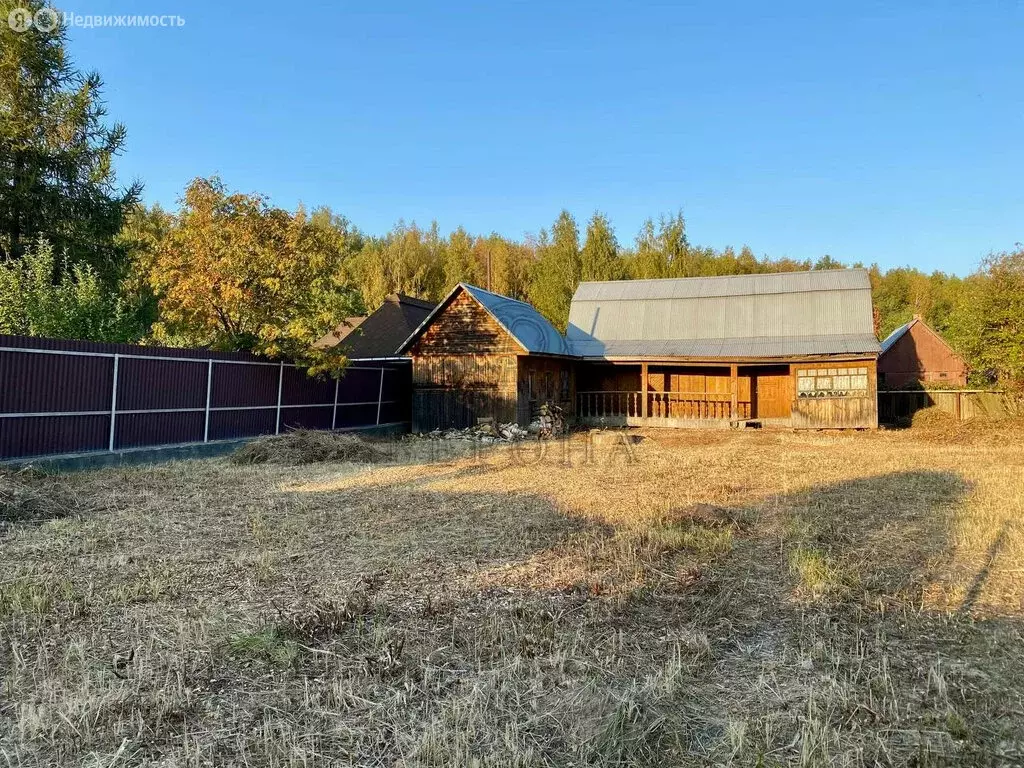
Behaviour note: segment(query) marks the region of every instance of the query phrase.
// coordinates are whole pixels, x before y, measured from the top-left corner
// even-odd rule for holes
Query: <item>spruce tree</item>
[[[44,6],[41,0],[0,0],[0,107],[0,260],[20,259],[30,245],[43,237],[59,255],[58,263],[90,265],[110,285],[122,277],[125,250],[115,242],[125,216],[138,200],[142,187],[136,183],[123,190],[117,186],[112,160],[124,147],[126,133],[123,124],[106,124],[101,81],[97,73],[82,73],[69,61],[63,29],[45,31],[34,25],[22,31],[14,31],[6,21],[13,7],[21,6],[33,14]]]
[[[599,212],[595,212],[588,224],[585,242],[581,254],[582,281],[600,281],[620,279],[622,275],[618,244],[613,230],[607,217]]]

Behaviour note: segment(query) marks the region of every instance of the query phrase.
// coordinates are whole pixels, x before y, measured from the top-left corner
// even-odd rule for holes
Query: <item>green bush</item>
[[[0,333],[113,342],[137,341],[142,331],[133,315],[124,305],[120,297],[113,293],[103,284],[95,270],[86,264],[58,264],[52,247],[44,240],[40,240],[20,259],[0,264]]]

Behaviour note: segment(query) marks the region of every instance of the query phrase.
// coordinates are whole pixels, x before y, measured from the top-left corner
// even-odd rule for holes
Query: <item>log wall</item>
[[[474,426],[482,419],[492,419],[495,423],[519,422],[526,426],[538,404],[536,398],[559,393],[562,385],[561,370],[550,359],[528,357],[521,345],[496,322],[469,294],[462,292],[444,307],[412,347],[413,429],[420,432]]]
[[[441,311],[411,348],[410,353],[413,357],[431,355],[468,355],[472,356],[495,355],[514,355],[526,352],[520,344],[502,328],[486,310],[466,292],[462,291]]]

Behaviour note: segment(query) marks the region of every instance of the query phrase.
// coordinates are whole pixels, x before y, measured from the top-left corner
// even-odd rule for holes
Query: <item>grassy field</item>
[[[849,434],[709,431],[645,432],[637,443],[595,447],[582,436],[539,452],[537,443],[478,452],[414,440],[372,448],[353,462],[233,464],[224,458],[51,477],[21,473],[0,475],[0,754],[8,765],[324,766],[933,765],[1021,764],[1024,747],[1024,432],[1008,427]],[[275,458],[273,445],[254,458]]]

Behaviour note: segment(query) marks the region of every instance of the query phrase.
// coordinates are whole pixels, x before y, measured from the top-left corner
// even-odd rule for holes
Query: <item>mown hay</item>
[[[24,522],[38,522],[68,516],[75,506],[72,501],[56,484],[47,483],[43,476],[27,470],[17,472],[0,470],[0,529],[10,524]]]
[[[960,421],[951,414],[935,406],[922,409],[913,414],[907,425],[917,434],[917,438],[927,442],[947,444],[972,444],[1002,439],[1017,440],[1024,429],[1024,418],[1015,417],[995,418],[980,415]]]
[[[273,464],[293,466],[321,462],[375,463],[385,461],[388,457],[388,453],[370,442],[352,435],[310,430],[296,430],[281,435],[257,439],[244,445],[230,457],[233,464]]]
[[[913,415],[911,419],[911,426],[915,428],[946,428],[956,425],[956,420],[952,415],[935,406],[931,406],[917,411]]]

